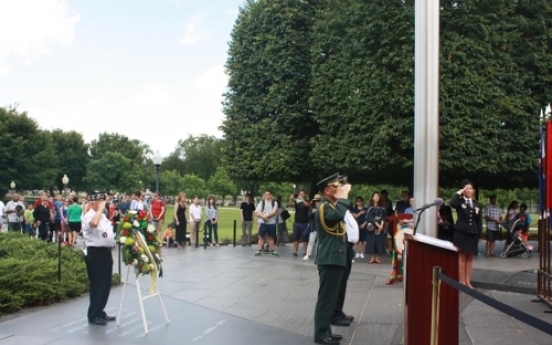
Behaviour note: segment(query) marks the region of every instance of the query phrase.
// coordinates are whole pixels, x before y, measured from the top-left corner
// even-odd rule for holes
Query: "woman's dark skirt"
[[[478,242],[479,238],[478,234],[472,234],[464,232],[458,231],[454,232],[453,244],[460,249],[462,253],[478,253]]]

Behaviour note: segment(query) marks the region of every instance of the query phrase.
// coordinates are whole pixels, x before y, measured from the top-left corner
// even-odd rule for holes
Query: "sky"
[[[101,132],[114,132],[142,141],[165,156],[174,150],[179,140],[204,134],[222,137],[220,126],[224,117],[221,104],[228,79],[224,71],[231,31],[244,0],[0,0],[0,107],[17,106],[18,111],[24,111],[44,129],[74,130],[82,134],[86,142],[96,139]]]

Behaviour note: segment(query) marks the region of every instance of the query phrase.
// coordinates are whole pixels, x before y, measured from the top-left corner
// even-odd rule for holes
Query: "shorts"
[[[524,242],[526,242],[529,240],[529,236],[528,233],[524,232],[521,232],[519,236],[520,240]]]
[[[68,223],[69,229],[73,232],[80,232],[82,227],[81,222],[70,222]]]
[[[499,231],[488,230],[487,228],[487,236],[486,234],[487,241],[493,242],[498,240],[499,238]]]
[[[25,223],[24,225],[24,229],[25,233],[33,233],[33,231],[32,227],[30,223]]]
[[[309,224],[310,223],[300,223],[294,222],[293,225],[293,239],[294,241],[298,241],[302,239],[304,241],[308,241],[309,236],[304,236],[304,233],[307,228]]]
[[[267,236],[272,238],[276,238],[276,225],[274,224],[267,224],[261,223],[259,229],[258,234],[260,237],[264,237]]]
[[[22,230],[21,223],[22,222],[8,222],[8,229],[11,231],[20,231]]]
[[[61,231],[61,219],[55,219],[53,226],[54,231]]]

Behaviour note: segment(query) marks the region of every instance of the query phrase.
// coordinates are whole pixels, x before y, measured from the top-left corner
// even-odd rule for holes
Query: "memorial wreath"
[[[125,265],[133,265],[137,276],[142,275],[152,275],[152,279],[156,281],[157,276],[159,276],[161,265],[160,249],[162,245],[161,239],[157,236],[155,226],[148,224],[147,211],[139,210],[141,211],[129,211],[119,223],[118,228],[119,235],[118,240],[121,244],[122,258]]]

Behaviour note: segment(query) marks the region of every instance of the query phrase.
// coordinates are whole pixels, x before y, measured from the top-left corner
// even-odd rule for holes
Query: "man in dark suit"
[[[347,238],[343,222],[345,215],[351,204],[347,197],[352,185],[340,183],[338,173],[319,181],[317,185],[323,195],[314,220],[314,225],[318,235],[318,251],[316,261],[319,272],[319,289],[314,318],[315,325],[314,338],[316,344],[339,344],[342,337],[332,333],[330,324],[332,315],[338,302],[341,285],[347,269],[349,258]]]

